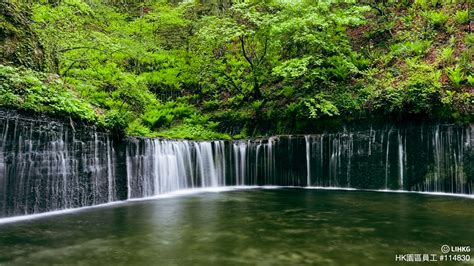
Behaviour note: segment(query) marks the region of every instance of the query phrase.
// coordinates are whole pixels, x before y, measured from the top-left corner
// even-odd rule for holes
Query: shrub
[[[77,97],[72,89],[68,88],[60,78],[56,76],[34,71],[0,65],[0,106],[4,106],[52,114],[86,120],[92,122],[96,122],[98,118],[93,107],[87,102]]]
[[[465,24],[469,22],[469,15],[468,10],[460,10],[456,12],[455,19],[457,23],[461,24]]]
[[[454,51],[454,49],[450,47],[445,47],[447,48],[443,48],[440,53],[441,59],[444,62],[449,63],[447,64],[451,63],[453,58],[452,58]]]
[[[318,118],[322,116],[328,116],[330,117],[335,115],[339,115],[339,111],[337,107],[335,106],[333,102],[327,99],[327,95],[321,93],[312,98],[308,99],[304,102],[309,111],[309,117],[312,118]]]
[[[467,78],[467,81],[469,85],[474,86],[474,76],[473,75],[469,75]]]
[[[113,132],[117,134],[122,135],[127,127],[127,113],[125,112],[114,109],[115,110],[110,110],[105,114],[104,121],[104,126],[108,128]]]
[[[454,91],[446,90],[444,97],[441,100],[442,103],[452,111],[453,111],[452,116],[456,119],[461,118],[459,113],[467,115],[466,118],[474,112],[474,94],[467,92],[458,92]]]
[[[440,91],[441,85],[439,81],[441,75],[441,71],[435,71],[434,69],[430,69],[414,68],[411,72],[409,77],[406,81],[401,84],[406,91],[405,97],[404,101],[407,108],[405,111],[412,113],[429,113],[433,108],[434,103],[438,102],[440,97]]]
[[[154,136],[159,137],[178,139],[186,139],[207,140],[211,140],[215,139],[228,140],[232,138],[229,135],[221,133],[216,132],[211,129],[207,126],[203,125],[188,125],[184,124],[169,129],[158,132],[153,134]]]
[[[464,79],[465,77],[463,72],[462,71],[461,67],[457,66],[455,67],[450,67],[446,69],[446,73],[449,79],[455,87],[459,87]]]
[[[432,11],[428,11],[424,12],[424,14],[425,18],[426,17],[430,24],[436,28],[443,27],[448,20],[449,19],[449,15],[442,12]]]
[[[469,33],[464,36],[464,41],[466,45],[466,46],[470,47],[474,47],[474,33]]]
[[[421,55],[425,54],[429,47],[430,47],[431,43],[430,41],[415,41],[413,42],[397,43],[390,46],[391,51],[394,56],[414,56]]]
[[[126,130],[127,135],[136,136],[151,136],[151,132],[153,132],[147,127],[142,124],[142,120],[140,119],[135,119],[135,120],[131,122],[128,126]]]
[[[385,86],[385,84],[375,84],[372,86],[367,86],[360,92],[365,99],[364,108],[370,111],[380,111],[384,112],[389,113],[401,112],[403,107],[403,92],[399,89],[395,88],[391,86]]]
[[[431,7],[435,7],[439,4],[440,0],[415,0],[414,3],[414,4],[419,6],[423,9],[425,10],[428,9],[431,5]]]

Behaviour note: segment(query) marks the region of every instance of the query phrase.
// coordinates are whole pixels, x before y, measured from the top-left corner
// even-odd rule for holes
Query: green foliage
[[[453,60],[454,49],[451,47],[445,47],[447,48],[443,48],[440,52],[441,59],[442,61],[447,63],[449,64],[454,61]]]
[[[470,75],[467,77],[467,81],[469,85],[474,86],[474,75]]]
[[[465,24],[469,22],[469,14],[468,10],[460,10],[456,12],[455,18],[457,23],[461,24]]]
[[[449,79],[455,87],[459,87],[461,84],[461,83],[465,78],[465,76],[463,72],[461,67],[457,66],[455,67],[450,67],[446,69],[446,73]]]
[[[0,35],[7,32],[9,46],[19,61],[8,59],[8,64],[23,65],[33,69],[43,69],[57,74],[46,74],[18,68],[0,67],[1,86],[0,105],[52,113],[93,121],[118,133],[141,136],[202,139],[228,138],[218,132],[238,133],[235,137],[247,137],[271,132],[302,131],[316,119],[350,119],[372,115],[439,114],[449,112],[460,117],[471,114],[472,60],[474,37],[465,31],[466,15],[465,5],[434,0],[394,1],[259,1],[250,0],[218,3],[206,1],[171,2],[159,0],[129,1],[125,4],[100,0],[65,0],[61,1],[28,1],[5,8],[0,13],[10,19],[0,20]]]
[[[419,6],[420,7],[424,10],[426,10],[431,7],[435,7],[438,1],[436,0],[415,0],[414,3],[414,4]]]
[[[278,66],[276,66],[273,70],[273,74],[277,75],[287,79],[293,79],[300,78],[306,75],[308,71],[308,67],[311,62],[313,58],[310,56],[302,58],[296,58],[288,60],[282,64]]]
[[[0,105],[4,106],[33,111],[65,116],[94,122],[99,119],[92,106],[77,97],[73,93],[61,79],[54,75],[49,75],[29,70],[0,65]]]
[[[107,112],[104,117],[104,121],[103,123],[105,127],[120,135],[124,133],[125,128],[127,128],[127,113],[121,112],[118,110],[114,110],[114,109]]]
[[[424,13],[425,18],[426,17],[430,24],[436,28],[442,27],[445,25],[449,18],[449,15],[441,11],[427,11],[425,12]]]
[[[427,51],[431,44],[431,42],[429,41],[415,41],[411,42],[399,43],[392,44],[390,48],[393,55],[398,56],[413,56],[424,55]]]
[[[473,48],[474,46],[474,33],[469,33],[464,36],[464,41],[468,47]]]
[[[140,119],[136,119],[130,123],[126,130],[127,135],[134,136],[151,136],[152,132],[149,127],[144,126],[142,120]]]
[[[216,140],[214,139],[228,140],[232,138],[229,135],[215,132],[214,130],[209,128],[202,125],[180,125],[170,129],[161,131],[152,136],[159,137],[169,138],[176,139],[185,139],[206,140]]]
[[[23,66],[39,71],[44,70],[54,70],[54,66],[50,66],[51,62],[48,62],[48,57],[43,48],[37,34],[31,26],[31,16],[32,18],[31,8],[23,1],[0,1],[0,64],[8,65]]]
[[[357,69],[353,63],[343,56],[339,55],[340,56],[333,56],[327,59],[328,63],[332,66],[327,69],[327,70],[332,76],[338,80],[345,80],[351,75],[357,72]]]
[[[183,120],[183,119],[192,117],[196,112],[193,107],[187,104],[173,102],[171,101],[163,105],[149,106],[145,113],[142,116],[143,121],[147,124],[152,128],[168,127],[174,122]]]
[[[435,70],[429,65],[421,64],[415,61],[412,62],[406,61],[410,68],[409,77],[401,85],[406,91],[404,102],[405,107],[413,113],[425,113],[430,112],[433,107],[433,103],[439,102],[441,85],[440,81],[441,75],[441,71]]]
[[[474,94],[467,92],[459,92],[447,90],[444,96],[440,101],[451,111],[453,116],[459,120],[461,118],[460,113],[468,114],[474,112]]]
[[[319,94],[314,97],[307,100],[305,102],[306,107],[309,109],[310,117],[311,118],[318,118],[322,116],[323,115],[330,116],[339,115],[339,111],[337,107],[330,101],[326,99],[327,96],[323,94]]]

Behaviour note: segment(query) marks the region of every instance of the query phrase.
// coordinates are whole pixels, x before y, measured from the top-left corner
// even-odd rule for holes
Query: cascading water
[[[311,165],[310,156],[311,152],[310,148],[311,144],[310,136],[306,134],[305,138],[306,156],[306,163],[307,171],[306,169],[307,175],[307,183],[306,181],[307,186],[310,186],[311,184]]]
[[[77,131],[72,127],[62,123],[53,121],[44,122],[24,119],[15,114],[10,116],[3,114],[0,123],[0,217],[20,215],[93,205],[99,204],[116,200],[115,175],[115,155],[112,142],[107,134],[101,133],[88,129]]]
[[[184,175],[173,177],[174,181],[185,180],[195,185],[186,188],[243,185],[309,186],[420,191],[473,194],[474,185],[473,148],[473,127],[463,128],[447,125],[440,125],[432,127],[421,127],[401,128],[395,131],[391,126],[385,129],[317,135],[295,136],[281,136],[263,140],[227,142],[218,141],[210,142],[198,142],[131,139],[127,148],[128,152],[127,166],[132,169],[141,169],[139,174],[129,170],[128,179],[135,184],[146,184],[152,180],[165,178],[155,172],[148,175],[143,181],[144,172],[150,171],[143,158],[147,161],[161,160],[148,151],[150,145],[183,145],[181,149],[167,149],[167,156],[189,161],[185,169],[193,169],[197,171],[182,171]],[[170,190],[142,193],[143,189],[132,188],[132,198],[156,195]],[[229,170],[225,172],[217,171],[217,162]],[[185,188],[181,186],[175,186],[175,190]],[[130,151],[144,151],[139,153]]]
[[[125,199],[148,197],[191,188],[254,185],[339,187],[367,189],[381,189],[474,194],[474,126],[462,127],[447,125],[399,127],[389,126],[385,128],[327,134],[299,136],[281,136],[264,139],[241,141],[196,141],[151,139],[130,137],[121,142],[113,141],[108,135],[89,128],[76,129],[68,123],[48,120],[30,120],[18,114],[0,113],[0,217],[30,214],[93,205]]]

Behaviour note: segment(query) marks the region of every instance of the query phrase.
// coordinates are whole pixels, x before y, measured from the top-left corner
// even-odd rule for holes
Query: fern
[[[448,63],[448,64],[452,62],[453,61],[452,58],[454,51],[454,49],[450,47],[447,47],[441,50],[441,57],[442,61]]]
[[[463,72],[462,71],[461,67],[457,66],[455,67],[451,67],[447,68],[447,75],[449,79],[454,85],[455,87],[459,87],[464,79],[465,77]]]
[[[424,15],[428,20],[430,24],[437,28],[444,26],[447,21],[448,21],[449,17],[449,15],[442,12],[432,11],[428,11],[424,13]]]
[[[467,81],[469,85],[474,86],[474,76],[473,75],[469,75],[467,78]]]
[[[468,10],[460,10],[456,12],[455,19],[457,23],[461,24],[465,24],[469,22],[469,15]]]

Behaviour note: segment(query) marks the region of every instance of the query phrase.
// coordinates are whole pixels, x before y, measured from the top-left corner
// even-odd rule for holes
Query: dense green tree
[[[182,1],[150,0],[43,0],[39,1],[2,1],[0,15],[0,64],[20,66],[56,75],[27,72],[23,69],[3,67],[5,82],[16,84],[14,72],[25,73],[39,82],[21,82],[21,86],[3,85],[0,103],[12,107],[59,113],[96,122],[117,131],[137,135],[198,138],[228,138],[216,131],[231,133],[237,137],[270,133],[305,132],[325,123],[383,116],[397,117],[414,115],[423,117],[450,118],[460,121],[472,121],[474,110],[473,72],[474,36],[469,27],[470,10],[467,1],[370,1],[336,0],[313,1],[259,0],[234,1],[230,0]],[[57,89],[66,101],[57,100],[54,108],[47,108],[47,94]],[[49,80],[56,80],[63,85],[50,85]],[[37,89],[25,90],[28,83]],[[29,103],[21,107],[22,100]]]

